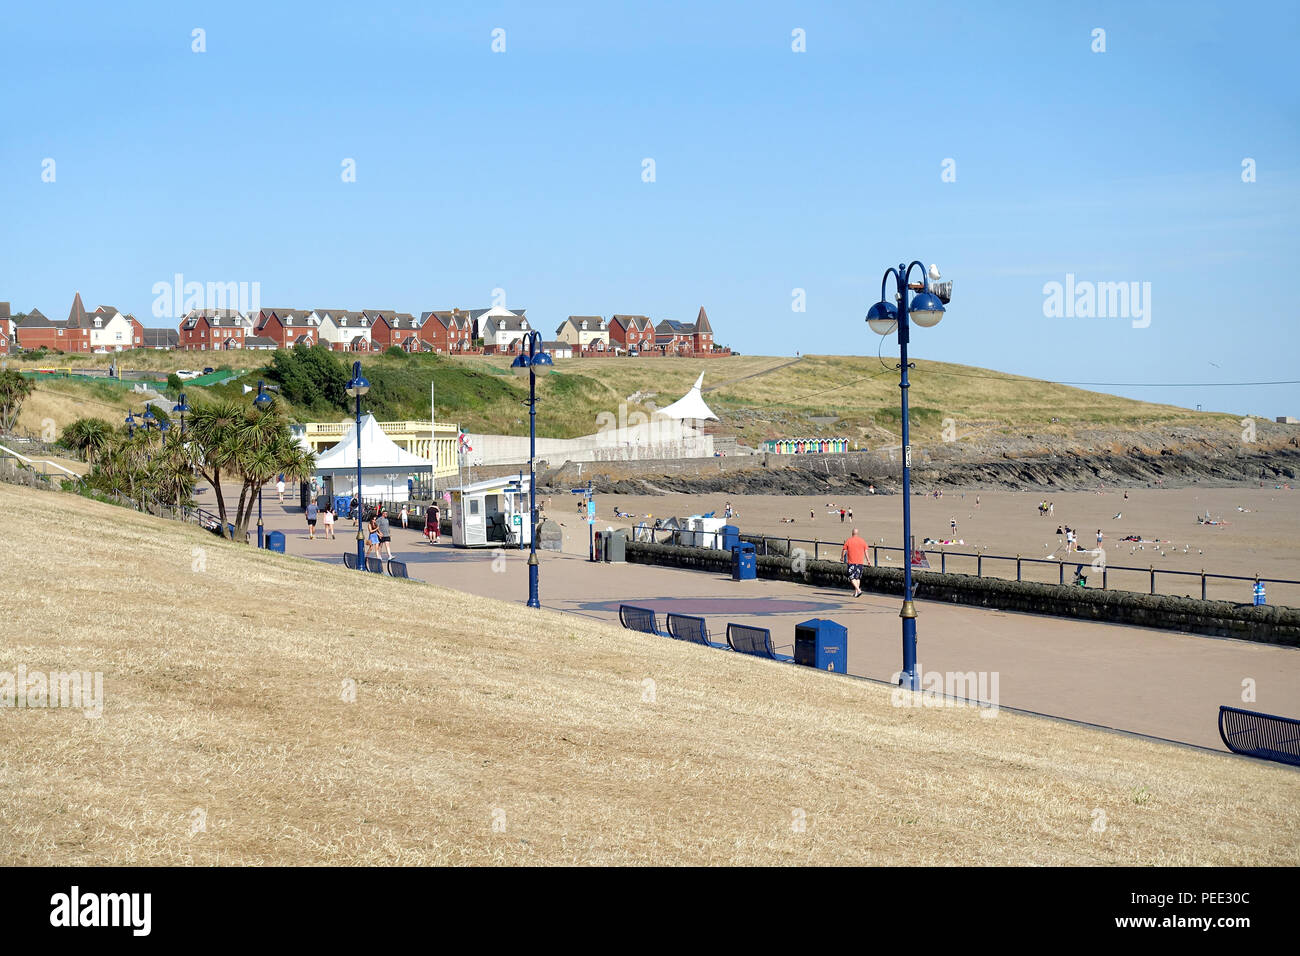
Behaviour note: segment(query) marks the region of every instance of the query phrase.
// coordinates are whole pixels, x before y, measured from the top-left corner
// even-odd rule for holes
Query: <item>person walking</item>
[[[376,524],[379,535],[377,554],[382,560],[384,549],[388,552],[387,557],[390,561],[394,556],[391,547],[391,529],[387,510],[382,508],[377,519]]]
[[[853,520],[853,511],[850,506],[847,511],[847,516],[850,522]]]
[[[426,513],[426,531],[432,544],[436,544],[440,543],[440,509],[437,503],[433,503]]]
[[[871,565],[868,553],[868,545],[859,535],[859,529],[854,527],[851,536],[843,543],[841,558],[847,565],[849,579],[852,586],[854,599],[860,596],[861,579],[864,567]]]
[[[407,504],[403,504],[400,514],[401,524],[404,530],[408,528],[408,519],[409,513]]]
[[[367,523],[367,536],[365,552],[365,556],[369,557],[373,551],[378,557],[379,537],[377,515],[372,514]]]
[[[283,473],[278,475],[276,484],[279,501],[283,502],[284,498],[285,484],[285,479]]]
[[[335,517],[332,504],[327,504],[323,512],[323,533],[331,540],[335,540],[334,525],[334,519]]]
[[[350,502],[350,512],[353,517],[357,527],[360,528],[362,517],[359,509],[360,503],[357,496],[355,493]]]
[[[1096,532],[1096,544],[1098,549],[1102,548],[1103,540],[1103,531],[1099,528]]]
[[[844,524],[846,516],[846,511],[844,508],[840,508],[839,511],[840,522]]]
[[[307,523],[309,530],[309,540],[314,540],[319,510],[315,500],[309,501],[305,510]]]

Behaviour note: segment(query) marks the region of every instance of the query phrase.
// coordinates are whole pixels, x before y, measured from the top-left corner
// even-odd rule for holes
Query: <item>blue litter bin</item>
[[[740,529],[734,525],[724,525],[721,529],[721,547],[729,551],[740,543]]]
[[[350,507],[351,495],[336,495],[334,499],[334,511],[337,517],[350,517]]]
[[[265,535],[266,549],[280,553],[285,553],[285,536],[283,532],[279,531],[271,531]]]
[[[795,625],[795,664],[844,674],[847,670],[847,628],[829,619],[812,619]]]
[[[756,579],[756,549],[752,543],[740,542],[731,548],[732,560],[732,578],[737,581],[750,580]]]

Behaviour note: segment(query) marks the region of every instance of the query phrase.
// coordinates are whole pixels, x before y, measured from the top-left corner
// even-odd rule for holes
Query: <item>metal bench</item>
[[[407,566],[406,562],[391,558],[388,562],[388,571],[389,575],[396,578],[409,579]]]
[[[624,628],[655,635],[660,634],[655,612],[651,609],[627,605],[620,605],[619,612],[619,619]]]
[[[695,616],[670,613],[667,616],[667,627],[669,635],[677,639],[719,649],[730,649],[727,644],[721,644],[710,641],[707,626],[704,618]]]
[[[366,570],[373,573],[380,574],[384,574],[384,564],[383,560],[377,557],[373,557],[367,556],[365,560],[366,562]]]
[[[346,568],[350,570],[357,570],[357,560],[354,552],[349,551],[344,553],[344,563]]]
[[[1300,766],[1300,720],[1265,714],[1222,705],[1219,712],[1219,733],[1229,750],[1236,753],[1293,765]]]
[[[731,649],[738,652],[785,662],[793,661],[793,657],[776,653],[771,638],[770,629],[729,623],[727,627],[727,641]]]

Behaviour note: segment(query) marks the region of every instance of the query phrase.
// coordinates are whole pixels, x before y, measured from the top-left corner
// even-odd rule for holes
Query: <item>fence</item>
[[[1267,595],[1272,601],[1300,607],[1300,580],[1260,575],[1230,575],[1201,570],[1197,571],[1104,564],[1092,567],[1093,555],[1081,551],[1076,559],[1058,558],[1051,559],[972,552],[937,551],[938,567],[934,563],[936,551],[920,549],[930,563],[929,570],[1010,580],[1062,585],[1075,583],[1075,567],[1081,567],[1089,589],[1114,590],[1249,603],[1256,582],[1275,589]],[[842,542],[762,535],[742,534],[741,539],[756,544],[759,554],[791,555],[800,548],[809,560],[839,560]],[[711,548],[722,547],[723,532],[647,529],[655,542],[679,544],[682,535],[688,535],[692,541],[712,540]],[[885,562],[901,568],[906,552],[903,548],[872,544],[872,563],[879,568],[882,552],[893,560]],[[1194,579],[1191,590],[1171,585],[1188,578]],[[1278,602],[1280,589],[1285,589],[1286,602]]]

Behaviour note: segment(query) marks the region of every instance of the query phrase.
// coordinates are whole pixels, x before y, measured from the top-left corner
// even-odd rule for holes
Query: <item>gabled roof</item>
[[[643,330],[651,327],[652,323],[648,317],[644,315],[635,314],[616,314],[611,317],[611,323],[616,322],[624,329],[630,329]]]
[[[274,348],[277,343],[273,339],[263,336],[252,335],[248,336],[244,339],[244,346],[247,348]]]
[[[44,316],[39,310],[34,308],[19,322],[19,328],[46,327],[52,327],[64,325],[62,323],[57,323]]]
[[[656,332],[661,335],[694,335],[696,330],[693,324],[685,323],[674,320],[662,320],[655,328]]]

